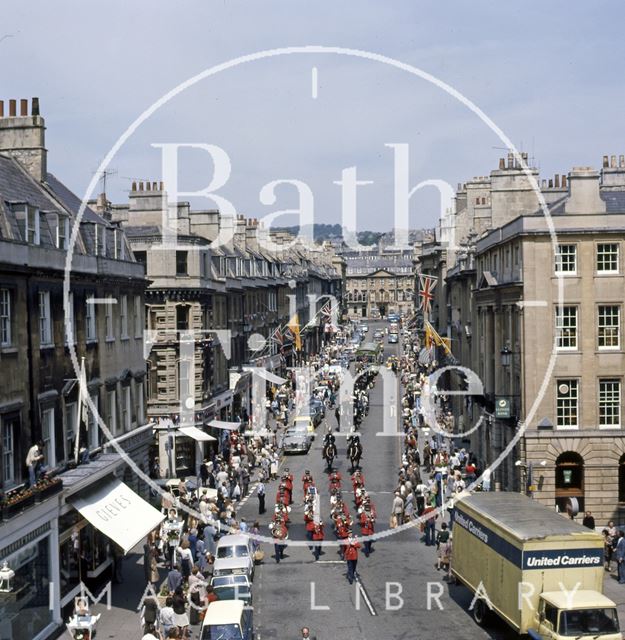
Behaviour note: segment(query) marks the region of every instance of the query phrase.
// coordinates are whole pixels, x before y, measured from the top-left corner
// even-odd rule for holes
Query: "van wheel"
[[[473,612],[473,617],[476,623],[480,626],[484,626],[487,616],[488,610],[486,605],[483,600],[479,599],[474,603]]]

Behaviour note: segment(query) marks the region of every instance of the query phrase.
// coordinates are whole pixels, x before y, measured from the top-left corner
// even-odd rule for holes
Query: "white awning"
[[[165,516],[140,497],[125,484],[117,479],[113,479],[101,486],[95,491],[75,497],[71,501],[72,505],[96,528],[116,543],[127,553],[163,521]]]
[[[198,442],[203,442],[216,441],[216,438],[206,433],[197,427],[191,426],[178,428],[179,433],[195,440]]]
[[[279,386],[285,384],[287,380],[276,375],[267,370],[260,368],[253,369],[245,369],[246,371],[250,371],[266,380],[271,383]]]
[[[240,422],[233,422],[214,420],[210,422],[209,421],[208,426],[219,429],[232,430],[238,430],[241,424]]]

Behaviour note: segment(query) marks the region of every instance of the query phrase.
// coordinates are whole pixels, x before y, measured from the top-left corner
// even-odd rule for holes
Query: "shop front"
[[[217,446],[217,439],[196,426],[177,426],[169,419],[160,419],[153,428],[158,440],[159,466],[161,477],[178,478],[195,477],[199,472],[200,466],[205,458],[209,458]]]
[[[6,570],[11,579],[0,581],[0,640],[42,640],[52,634],[62,623],[56,592],[59,565],[58,550],[58,515],[59,501],[57,497],[46,504],[38,505],[0,526],[0,570]]]

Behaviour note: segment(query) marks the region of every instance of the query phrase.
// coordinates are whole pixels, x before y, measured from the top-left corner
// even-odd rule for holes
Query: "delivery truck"
[[[483,625],[491,612],[499,616],[520,635],[542,640],[621,640],[616,605],[603,594],[604,565],[602,536],[522,494],[503,492],[481,492],[460,497],[455,504],[452,571],[455,578],[473,592],[472,613],[477,623]]]

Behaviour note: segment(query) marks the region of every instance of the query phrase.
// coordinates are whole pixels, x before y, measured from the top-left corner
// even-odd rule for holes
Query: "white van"
[[[253,611],[251,607],[247,607],[242,600],[217,600],[208,605],[203,623],[199,640],[256,640],[253,628]]]

